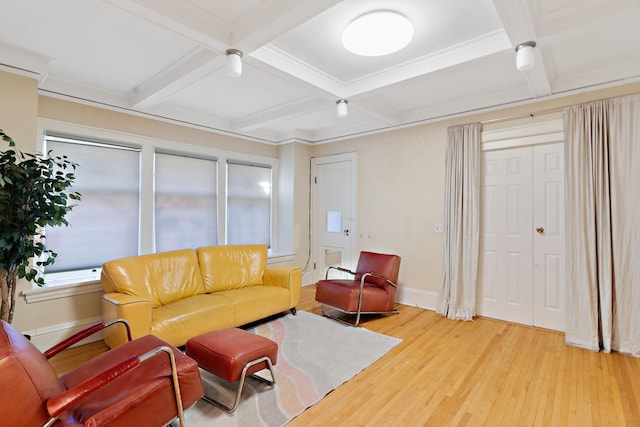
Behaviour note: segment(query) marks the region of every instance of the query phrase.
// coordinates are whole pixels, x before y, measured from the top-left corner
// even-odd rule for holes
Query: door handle
[[[544,233],[544,227],[540,226],[535,229],[535,230],[537,233],[542,234]]]
[[[345,236],[349,236],[350,231],[349,229],[345,229],[343,232]]]

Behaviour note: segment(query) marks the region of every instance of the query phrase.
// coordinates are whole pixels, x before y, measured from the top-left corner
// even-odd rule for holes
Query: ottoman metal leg
[[[240,400],[243,387],[247,372],[250,367],[262,362],[266,362],[271,376],[271,380],[262,377],[254,374],[253,377],[266,383],[272,386],[275,384],[275,378],[270,358],[266,356],[247,363],[243,368],[239,381],[239,385],[233,405],[229,407],[220,402],[213,399],[205,395],[201,398],[207,402],[216,406],[230,413],[234,412],[237,407]]]

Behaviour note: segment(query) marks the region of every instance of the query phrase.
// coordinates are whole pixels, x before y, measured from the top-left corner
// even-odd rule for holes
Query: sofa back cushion
[[[201,247],[196,249],[204,286],[205,292],[209,293],[263,284],[263,276],[267,259],[267,245],[229,245],[227,246],[217,246]]]
[[[103,264],[101,279],[102,285],[106,293],[117,292],[140,297],[149,300],[154,308],[203,292],[202,278],[200,274],[197,256],[194,250],[190,249],[180,250],[135,256],[109,261]]]

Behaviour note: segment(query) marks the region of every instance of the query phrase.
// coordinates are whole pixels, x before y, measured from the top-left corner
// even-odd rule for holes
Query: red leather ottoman
[[[229,382],[240,381],[233,406],[229,407],[205,395],[202,399],[223,409],[228,412],[233,412],[237,408],[246,376],[250,375],[271,385],[276,384],[272,366],[276,364],[278,347],[277,343],[269,339],[238,328],[228,328],[203,334],[190,339],[186,342],[186,354],[195,360],[201,368]],[[253,374],[264,369],[269,369],[271,380]]]

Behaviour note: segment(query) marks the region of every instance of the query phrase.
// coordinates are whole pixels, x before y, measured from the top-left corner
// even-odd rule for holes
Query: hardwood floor
[[[431,311],[400,305],[400,314],[366,319],[362,327],[404,340],[374,364],[337,389],[289,423],[289,427],[314,426],[640,426],[640,360],[616,353],[608,354],[592,352],[565,346],[564,334],[482,318],[471,322],[448,320]],[[66,370],[105,350],[104,343],[94,343],[65,351],[54,360],[55,369]],[[315,286],[305,286],[299,309],[320,315],[320,307],[314,300]]]

